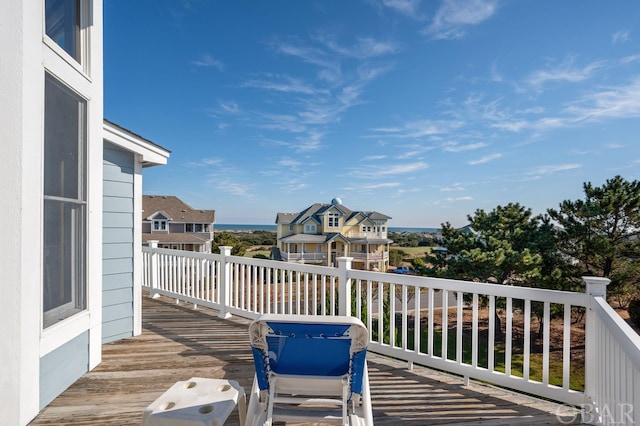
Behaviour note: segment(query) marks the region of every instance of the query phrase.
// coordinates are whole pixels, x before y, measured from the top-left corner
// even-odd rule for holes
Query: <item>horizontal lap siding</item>
[[[133,269],[134,195],[134,154],[120,149],[105,143],[103,168],[104,172],[103,183],[103,283],[102,342],[107,343],[133,335]]]
[[[39,405],[41,410],[85,373],[89,370],[89,337],[88,332],[85,332],[44,356],[40,360],[40,376]],[[3,424],[1,417],[0,424]]]

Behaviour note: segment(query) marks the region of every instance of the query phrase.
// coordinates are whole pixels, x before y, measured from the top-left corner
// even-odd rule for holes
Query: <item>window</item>
[[[316,233],[316,225],[314,224],[305,224],[304,232],[307,233]]]
[[[162,231],[166,230],[166,220],[154,220],[153,223],[153,229],[157,231]]]
[[[50,38],[78,62],[81,62],[80,13],[80,0],[45,0],[45,29],[46,35]]]
[[[44,146],[43,243],[43,323],[45,328],[86,309],[86,190],[87,178],[86,161],[87,139],[87,102],[47,73],[45,80]]]
[[[336,213],[329,213],[328,216],[328,227],[338,227],[339,225],[338,221],[339,217],[340,216]]]
[[[185,225],[185,232],[194,232],[194,224],[188,223],[186,224]]]

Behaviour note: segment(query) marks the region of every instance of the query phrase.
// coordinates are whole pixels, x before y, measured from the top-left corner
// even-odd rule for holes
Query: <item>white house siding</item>
[[[104,183],[103,190],[103,283],[102,342],[107,343],[133,335],[134,313],[134,213],[134,176],[135,154],[119,149],[111,144],[105,142],[103,162]]]

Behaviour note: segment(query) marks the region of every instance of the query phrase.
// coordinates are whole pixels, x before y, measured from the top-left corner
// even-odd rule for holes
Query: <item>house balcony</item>
[[[358,232],[352,231],[347,233],[347,237],[351,239],[355,239],[359,238],[364,239],[387,239],[387,232]]]
[[[249,321],[264,313],[316,315],[351,315],[361,319],[371,334],[368,349],[370,384],[375,424],[425,425],[430,424],[564,424],[581,421],[597,424],[640,424],[640,374],[640,338],[605,301],[607,279],[585,277],[586,293],[578,293],[401,275],[351,269],[349,258],[340,258],[338,268],[230,256],[230,247],[222,247],[220,254],[190,253],[143,247],[143,288],[152,298],[143,298],[143,335],[103,346],[103,363],[82,378],[44,409],[32,424],[139,424],[144,408],[177,381],[196,376],[237,380],[247,391],[251,388],[253,368],[247,333]]]
[[[326,262],[326,253],[307,253],[285,252],[281,252],[282,260],[288,262],[300,263],[321,264]]]
[[[376,252],[370,253],[354,252],[350,253],[350,258],[351,256],[354,260],[361,261],[388,261],[389,257],[389,253],[387,250],[383,252]]]

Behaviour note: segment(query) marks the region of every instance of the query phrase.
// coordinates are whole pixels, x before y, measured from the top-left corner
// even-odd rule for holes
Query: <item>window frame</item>
[[[87,240],[89,232],[88,201],[89,169],[88,171],[89,129],[88,100],[70,87],[52,73],[45,70],[44,77],[44,95],[43,153],[42,220],[42,259],[43,264],[42,277],[42,293],[41,300],[42,328],[46,330],[68,319],[88,310],[88,245]],[[76,177],[71,179],[76,186],[74,195],[66,193],[68,181],[62,183],[56,194],[56,187],[46,184],[52,169],[54,174],[57,167],[56,158],[47,156],[47,146],[55,152],[59,151],[59,129],[47,127],[48,110],[59,105],[48,105],[47,90],[56,89],[69,96],[68,100],[73,99],[78,107],[77,114],[77,140],[76,163],[75,167]],[[45,299],[49,293],[56,285],[62,288],[63,293],[69,290],[70,300],[48,308]],[[52,217],[50,208],[56,206],[63,211],[58,216],[64,223],[57,229],[61,234],[49,234],[47,223]],[[61,259],[49,258],[47,240],[50,245],[60,245],[66,248],[67,238],[70,242],[69,259],[65,257]],[[61,260],[57,265],[60,269],[52,271],[54,275],[63,275],[61,283],[55,282],[50,273],[47,260],[54,262]],[[54,294],[53,299],[66,297]],[[63,138],[72,136],[64,133]],[[58,122],[54,116],[52,122]],[[53,236],[53,240],[48,240],[49,236]],[[69,287],[65,284],[70,279]]]
[[[42,38],[44,44],[45,44],[69,65],[87,77],[91,76],[91,63],[90,59],[91,55],[91,4],[90,0],[76,0],[76,10],[78,25],[76,44],[77,56],[72,55],[63,47],[50,36],[47,33],[47,9],[46,5],[47,1],[45,0],[43,9]]]

